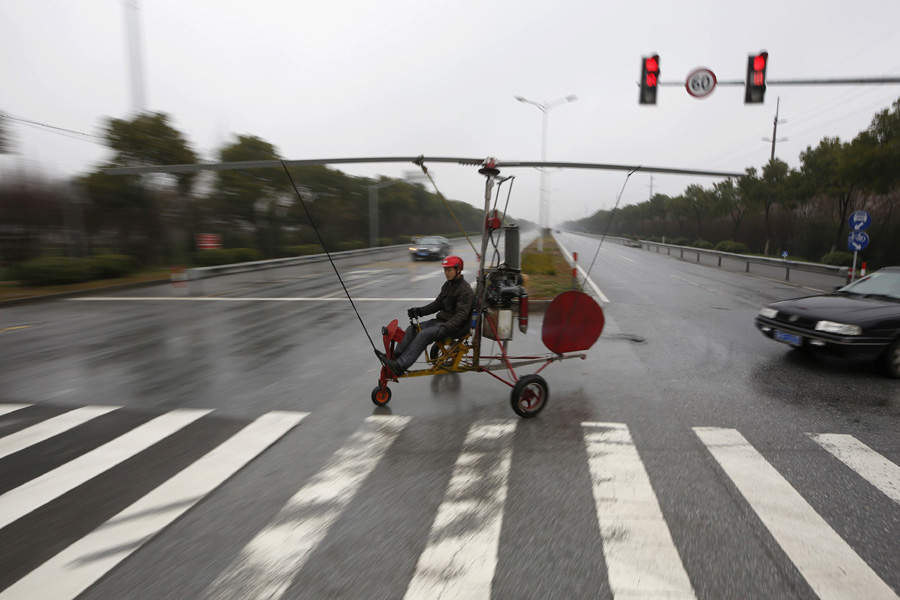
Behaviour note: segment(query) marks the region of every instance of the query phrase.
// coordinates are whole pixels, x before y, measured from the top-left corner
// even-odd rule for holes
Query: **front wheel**
[[[386,406],[390,400],[392,394],[390,389],[386,386],[382,387],[380,385],[373,389],[371,396],[373,403],[381,407]]]
[[[524,418],[530,418],[535,416],[545,407],[548,400],[549,394],[548,386],[545,380],[541,376],[534,374],[522,376],[513,388],[511,395],[511,404],[512,408],[517,415]]]
[[[893,342],[885,353],[884,358],[887,373],[890,377],[900,379],[900,339]]]

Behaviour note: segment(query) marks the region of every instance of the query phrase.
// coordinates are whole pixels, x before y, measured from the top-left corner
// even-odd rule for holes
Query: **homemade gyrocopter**
[[[320,159],[310,160],[273,160],[106,168],[104,173],[111,175],[267,168],[283,168],[318,236],[318,230],[289,171],[289,167],[332,164],[413,162],[422,169],[451,213],[449,206],[428,172],[426,163],[450,163],[478,167],[478,172],[485,177],[483,232],[480,253],[466,236],[480,263],[475,288],[475,304],[468,333],[461,337],[437,340],[428,352],[425,368],[408,371],[398,377],[383,365],[371,399],[377,406],[385,406],[393,396],[388,384],[405,378],[465,372],[485,372],[512,388],[510,400],[513,410],[523,418],[535,417],[546,405],[549,397],[548,383],[539,373],[551,363],[574,358],[586,359],[584,352],[593,346],[603,330],[604,316],[601,307],[592,297],[580,290],[567,291],[556,297],[547,308],[543,320],[541,336],[548,353],[523,356],[510,355],[509,348],[516,320],[521,334],[527,333],[529,321],[528,299],[520,262],[520,232],[516,225],[504,224],[509,197],[502,212],[497,209],[502,184],[513,178],[500,176],[500,167],[597,169],[627,171],[629,176],[639,170],[652,173],[724,177],[740,177],[740,173],[589,163],[507,161],[420,156],[412,157]],[[384,352],[389,358],[406,333],[396,319],[381,329]],[[377,350],[324,243],[323,248],[373,348]],[[519,368],[531,365],[540,365],[534,373],[521,375]],[[484,352],[485,340],[492,342],[490,351]],[[505,248],[502,259],[500,253],[501,238]],[[506,378],[496,373],[504,370],[508,373]],[[410,324],[418,325],[415,316]]]
[[[548,307],[543,321],[542,340],[549,353],[540,355],[514,356],[509,353],[509,343],[513,340],[514,322],[518,320],[518,329],[523,334],[527,333],[529,322],[528,298],[520,263],[520,231],[516,225],[504,225],[505,207],[502,214],[497,208],[501,185],[510,178],[501,178],[495,160],[488,158],[478,171],[486,177],[484,217],[480,252],[476,251],[479,264],[475,290],[475,301],[469,331],[460,337],[435,341],[428,354],[425,367],[396,376],[386,366],[382,366],[377,385],[370,395],[376,405],[385,406],[393,395],[387,384],[405,378],[467,372],[485,372],[511,387],[511,405],[516,414],[526,418],[535,416],[546,406],[549,396],[549,388],[546,381],[539,373],[552,362],[575,358],[586,359],[585,351],[593,345],[603,331],[604,319],[602,309],[593,298],[581,291],[567,291],[556,298]],[[385,354],[392,359],[396,347],[407,334],[396,319],[381,329]],[[517,369],[530,365],[541,365],[534,374],[520,375]],[[485,352],[483,346],[484,339],[495,343],[497,351]],[[411,317],[410,322],[414,327],[418,327],[418,317]],[[424,162],[420,160],[416,162],[428,174]],[[504,251],[501,260],[500,243],[502,236]],[[507,377],[500,376],[496,371],[506,371]],[[496,184],[497,193],[491,193]],[[490,251],[493,259],[487,260]]]

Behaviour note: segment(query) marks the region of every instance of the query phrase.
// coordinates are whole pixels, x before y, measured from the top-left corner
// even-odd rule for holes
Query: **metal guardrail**
[[[723,258],[734,261],[745,263],[745,272],[750,273],[750,264],[762,265],[785,269],[785,281],[790,281],[790,271],[792,270],[846,277],[849,271],[848,267],[840,267],[828,265],[746,255],[667,244],[640,240],[641,247],[648,249],[655,248],[657,253],[661,253],[661,249],[666,249],[667,255],[672,255],[673,250],[679,253],[679,258],[683,260],[685,253],[696,256],[696,262],[700,262],[700,255],[718,257],[717,267],[721,267]]]
[[[258,273],[257,277],[269,275],[273,281],[287,270],[294,272],[300,271],[308,273],[331,270],[327,254],[319,254],[205,267],[187,269],[186,275],[191,295],[203,294],[203,281],[212,278],[253,272]],[[409,259],[409,244],[395,245],[330,253],[336,264],[346,267],[381,260]]]

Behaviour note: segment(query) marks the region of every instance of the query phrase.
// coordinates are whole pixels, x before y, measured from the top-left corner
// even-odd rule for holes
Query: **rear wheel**
[[[371,396],[372,402],[378,406],[386,406],[390,400],[392,395],[390,388],[386,386],[382,387],[380,385],[373,389]]]
[[[884,356],[885,366],[890,377],[900,379],[900,339],[896,339],[889,347]]]
[[[536,416],[546,405],[549,395],[549,390],[546,382],[541,376],[534,374],[522,376],[513,388],[511,395],[511,406],[515,413],[524,418],[530,418]]]

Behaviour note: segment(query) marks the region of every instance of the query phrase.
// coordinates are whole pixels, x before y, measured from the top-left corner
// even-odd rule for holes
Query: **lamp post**
[[[542,151],[541,158],[542,162],[546,162],[547,158],[547,142],[548,118],[550,110],[562,104],[573,102],[577,100],[577,96],[573,95],[568,96],[549,102],[538,102],[527,99],[521,96],[515,96],[515,99],[523,103],[534,105],[541,110],[543,115],[542,132]],[[539,209],[538,221],[539,221],[540,234],[538,238],[538,250],[543,252],[543,237],[544,231],[548,225],[548,202],[547,195],[549,184],[549,177],[546,168],[541,168],[541,175]]]

